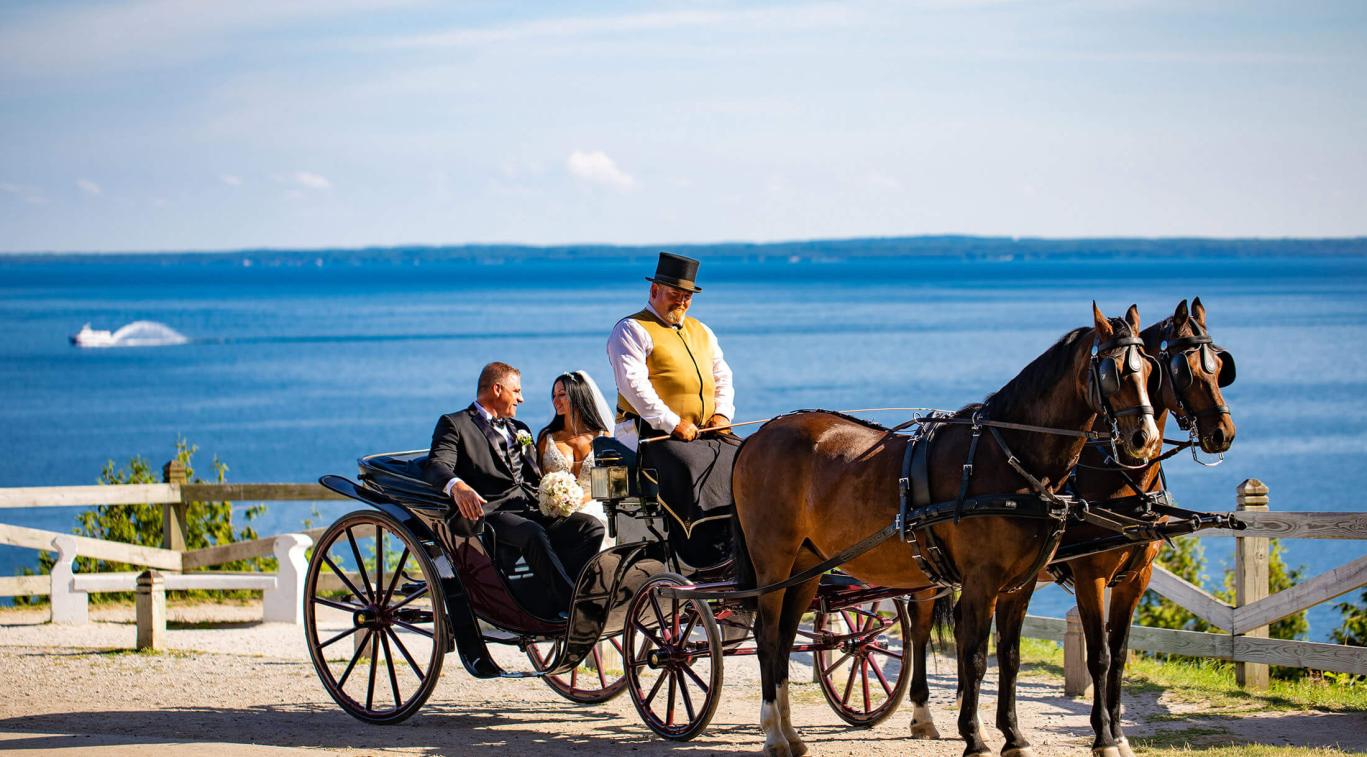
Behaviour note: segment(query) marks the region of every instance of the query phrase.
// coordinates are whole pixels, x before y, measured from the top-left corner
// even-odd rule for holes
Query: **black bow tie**
[[[491,418],[491,424],[494,428],[511,431],[513,427],[512,420],[505,418]]]

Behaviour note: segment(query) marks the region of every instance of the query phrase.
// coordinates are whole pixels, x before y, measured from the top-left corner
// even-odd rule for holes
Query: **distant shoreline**
[[[582,244],[557,245],[483,244],[373,246],[350,248],[260,248],[220,251],[0,252],[0,263],[52,262],[79,262],[190,261],[211,262],[243,260],[288,265],[313,264],[319,259],[355,262],[453,262],[565,259],[628,259],[652,257],[663,248],[703,257],[748,259],[771,258],[806,260],[909,257],[976,260],[1036,258],[1093,258],[1162,257],[1185,258],[1208,256],[1247,257],[1367,257],[1367,237],[1319,238],[1266,238],[1138,237],[1062,238],[938,235],[932,236],[880,237],[769,242],[764,243],[736,242],[642,245]]]

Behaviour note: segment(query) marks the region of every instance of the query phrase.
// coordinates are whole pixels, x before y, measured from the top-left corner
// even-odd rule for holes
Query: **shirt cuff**
[[[449,496],[453,487],[462,480],[458,477],[452,477],[446,484],[443,489],[443,493]]]

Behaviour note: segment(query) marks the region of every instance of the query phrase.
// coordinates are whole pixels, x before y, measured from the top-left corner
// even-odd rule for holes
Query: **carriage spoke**
[[[323,649],[338,641],[351,635],[365,627],[363,626],[353,626],[352,628],[348,629],[324,642],[318,645],[318,649]]]
[[[850,658],[851,654],[847,652],[828,666],[824,668],[823,675],[829,675],[834,670]]]
[[[400,602],[388,608],[392,611],[403,607],[427,593],[427,588],[426,585],[417,590],[412,594],[408,595]]]
[[[634,623],[636,627],[643,635],[646,640],[658,647],[664,647],[664,642],[639,621],[635,621]]]
[[[848,701],[853,690],[853,685],[859,669],[859,665],[851,665],[846,684],[841,701],[843,706],[848,706]]]
[[[610,642],[618,654],[624,657],[624,651],[623,644],[619,637],[615,637],[611,639],[610,638]]]
[[[606,689],[608,685],[603,667],[602,657],[596,644],[592,651],[592,655],[599,680],[601,689]]]
[[[710,693],[710,688],[700,677],[697,673],[692,670],[691,666],[681,668],[692,680],[694,680],[701,689],[704,695],[705,696]]]
[[[353,670],[363,653],[365,648],[370,642],[370,638],[373,633],[373,629],[366,627],[366,636],[356,648],[352,658],[337,683],[337,690],[343,689],[347,679]]]
[[[667,677],[664,673],[657,680],[649,693],[643,700],[646,706],[650,706],[662,685],[665,681]]]
[[[866,658],[869,666],[874,672],[879,681],[889,698],[893,697],[893,691],[877,661],[871,657]]]
[[[393,624],[410,631],[426,637],[430,639],[434,639],[434,632],[423,629],[398,619],[394,619]]]
[[[899,660],[903,660],[903,653],[895,652],[886,647],[874,644],[867,647],[871,650]]]
[[[373,710],[374,689],[375,689],[377,666],[377,661],[379,649],[378,639],[376,635],[372,633],[371,642],[370,667],[366,703],[365,708],[368,710]]]
[[[658,627],[662,635],[665,633],[666,623],[664,617],[664,613],[658,602],[658,596],[652,591],[649,597],[652,608],[658,622]]]
[[[322,558],[325,562],[341,580],[351,593],[359,600],[364,600],[365,596],[353,583],[337,565],[325,553]]]
[[[421,668],[408,651],[406,647],[395,633],[387,626],[384,630],[392,639],[395,645],[413,670],[421,682],[426,680],[426,674]]]
[[[666,670],[665,675],[669,680],[667,708],[667,717],[666,724],[670,726],[674,726],[674,716],[676,696],[675,691],[676,679],[673,670]]]
[[[679,637],[680,642],[689,639],[697,623],[701,616],[696,613],[690,612],[688,622]]]
[[[402,706],[402,699],[399,692],[397,677],[393,661],[393,655],[387,635],[381,634],[380,637],[385,654],[387,670],[395,703],[396,709]]]
[[[860,677],[861,679],[864,710],[866,714],[870,711],[870,692],[869,687],[868,664],[867,658],[862,658],[860,667],[861,673]]]
[[[367,609],[365,606],[354,605],[338,602],[319,596],[315,594],[313,598],[314,602],[339,610],[349,613],[353,613]]]
[[[405,543],[404,548],[389,585],[384,594],[382,605],[387,605],[392,598],[400,578],[403,574],[403,570],[410,553]]]
[[[687,690],[687,681],[676,675],[676,679],[679,687],[680,693],[686,709],[690,724],[696,717],[696,713],[690,696]]]
[[[378,602],[381,598],[385,583],[383,576],[384,562],[384,540],[383,538],[384,530],[381,526],[376,526],[376,562],[375,585],[375,600]]]
[[[366,590],[366,598],[373,603],[375,599],[365,566],[351,528],[349,526],[346,530],[347,538],[354,557],[357,563],[362,583]]]

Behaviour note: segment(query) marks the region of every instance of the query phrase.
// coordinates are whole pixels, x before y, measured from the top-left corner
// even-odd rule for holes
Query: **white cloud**
[[[219,178],[222,183],[229,186],[236,187],[243,185],[242,179],[238,176],[230,174],[222,174]]]
[[[31,204],[45,204],[47,200],[40,190],[36,187],[5,182],[0,182],[0,193],[11,195]]]
[[[318,191],[329,190],[333,188],[332,182],[324,176],[310,171],[300,170],[285,174],[278,174],[272,177],[276,182],[293,185],[299,188]]]
[[[635,183],[634,178],[619,168],[611,157],[601,151],[573,151],[567,159],[566,165],[569,172],[575,177],[588,182],[612,187],[624,190],[632,188]]]
[[[79,178],[75,183],[78,188],[87,194],[94,196],[102,195],[103,191],[100,185],[93,181],[87,178]]]

